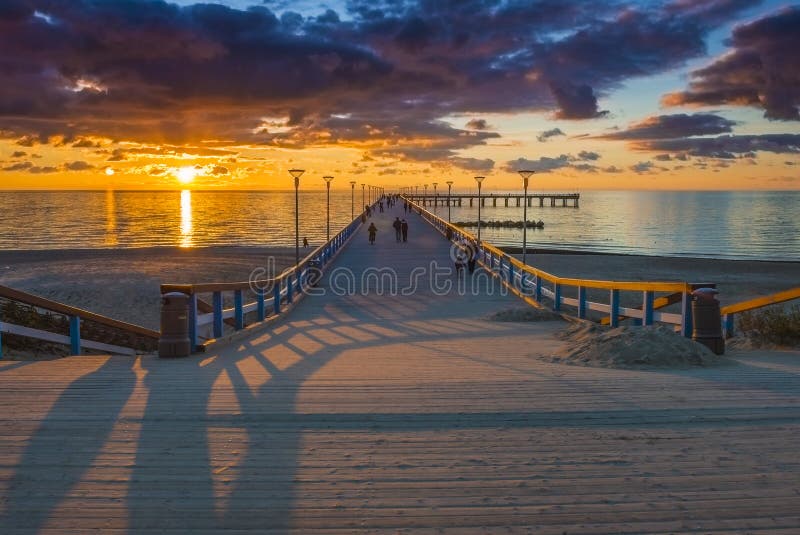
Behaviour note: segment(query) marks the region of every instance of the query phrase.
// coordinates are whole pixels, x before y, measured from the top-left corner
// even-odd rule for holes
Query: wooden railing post
[[[222,294],[219,290],[212,293],[213,329],[213,334],[214,338],[218,338],[222,337],[223,331],[223,303]]]
[[[619,327],[619,314],[620,308],[619,293],[619,289],[611,289],[610,292],[610,314],[609,323],[611,327]]]
[[[276,315],[280,314],[281,310],[280,295],[282,280],[280,279],[275,279],[273,289],[273,306],[274,314]]]
[[[647,326],[652,325],[654,320],[654,291],[643,291],[642,320],[642,325]]]
[[[692,321],[691,298],[691,294],[685,291],[682,293],[681,310],[681,334],[685,337],[690,338],[692,333]]]
[[[287,303],[289,304],[293,303],[293,295],[294,291],[293,284],[293,275],[294,271],[287,274]]]
[[[578,317],[581,319],[585,319],[586,315],[587,301],[587,289],[583,286],[578,286]]]
[[[69,321],[70,346],[72,355],[81,355],[80,323],[80,316],[70,316]]]
[[[234,304],[235,326],[235,330],[242,330],[244,327],[243,295],[243,290],[235,290],[234,295]]]
[[[535,293],[534,297],[537,302],[541,302],[542,298],[542,281],[541,276],[537,274],[535,284]]]
[[[258,321],[264,321],[267,316],[267,298],[264,294],[264,288],[259,288],[256,294],[256,316],[258,317]]]
[[[190,347],[192,352],[195,352],[198,345],[198,327],[197,322],[198,318],[197,301],[197,296],[193,291],[189,296],[188,326],[189,332]]]
[[[733,336],[735,327],[734,315],[733,313],[723,314],[723,336],[726,338],[730,338]]]
[[[553,311],[560,311],[561,307],[561,300],[562,288],[560,283],[555,283],[554,288]]]

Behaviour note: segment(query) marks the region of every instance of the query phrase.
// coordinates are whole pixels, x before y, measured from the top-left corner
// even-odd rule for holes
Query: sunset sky
[[[303,188],[323,188],[322,175],[335,175],[334,187],[348,187],[350,179],[391,188],[454,180],[457,190],[474,187],[473,175],[487,175],[486,189],[520,188],[519,168],[535,169],[532,189],[800,189],[800,5],[777,1],[727,0],[329,0],[230,0],[206,3],[141,0],[0,0],[0,188],[290,189],[289,167],[304,167]]]

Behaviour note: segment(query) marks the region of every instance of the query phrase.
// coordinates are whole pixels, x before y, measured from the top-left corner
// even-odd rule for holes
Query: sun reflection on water
[[[193,247],[193,235],[191,190],[181,190],[181,232],[180,247],[185,248],[189,248]]]
[[[104,246],[111,247],[118,245],[117,222],[115,192],[112,190],[107,190],[106,193],[105,203],[106,211],[106,222],[104,238]]]

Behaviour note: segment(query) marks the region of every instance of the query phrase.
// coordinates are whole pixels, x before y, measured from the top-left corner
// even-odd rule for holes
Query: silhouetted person
[[[383,213],[384,211],[384,207],[383,202],[380,202],[379,205],[379,213]]]
[[[377,231],[377,227],[375,226],[373,221],[368,228],[369,239],[370,245],[374,245],[375,240]]]
[[[396,240],[399,244],[402,238],[402,229],[401,231],[402,224],[399,217],[396,217],[396,218],[392,225],[396,232]]]
[[[308,247],[309,245],[309,243],[307,237],[304,237],[303,240],[303,247]]]
[[[478,248],[476,243],[470,242],[466,242],[467,256],[468,254],[467,262],[468,270],[470,274],[474,273],[478,256]]]
[[[407,243],[408,231],[408,224],[406,220],[402,218],[401,225],[402,241]]]

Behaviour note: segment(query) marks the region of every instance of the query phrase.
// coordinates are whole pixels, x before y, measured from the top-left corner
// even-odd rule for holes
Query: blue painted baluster
[[[273,295],[273,299],[274,303],[273,304],[274,314],[278,315],[281,311],[281,305],[280,300],[281,298],[280,293],[281,289],[282,279],[275,279],[274,284]]]
[[[610,301],[611,299],[610,308],[610,326],[615,327],[619,326],[619,311],[620,307],[619,298],[619,289],[612,289],[610,292]]]
[[[733,336],[735,327],[734,316],[735,314],[732,313],[723,315],[723,334],[725,338],[729,338]]]
[[[303,268],[303,269],[297,277],[296,275],[295,281],[295,285],[296,293],[299,295],[303,290],[303,282],[305,274],[307,268]]]
[[[198,318],[197,303],[197,295],[193,293],[189,297],[189,313],[188,322],[190,345],[190,351],[195,352],[199,344],[198,341],[198,327],[197,322]]]
[[[70,347],[72,355],[81,355],[80,323],[80,317],[76,316],[70,316],[69,321]]]
[[[217,291],[213,293],[212,310],[213,308],[213,336],[216,338],[220,338],[223,333],[223,301],[221,292]]]
[[[508,280],[509,284],[513,287],[515,286],[515,278],[514,265],[509,260],[508,269]]]
[[[647,326],[652,325],[654,320],[654,291],[643,291],[643,304],[642,308],[643,312],[642,325]]]
[[[287,276],[287,303],[291,304],[293,301],[294,286],[293,283],[293,273],[295,272],[290,272]]]
[[[578,317],[584,320],[586,316],[587,304],[587,292],[586,287],[582,286],[578,286]]]
[[[244,328],[244,322],[243,299],[243,294],[242,290],[235,290],[234,295],[235,322],[235,329],[240,330]]]
[[[537,274],[535,282],[535,299],[537,302],[541,302],[542,298],[542,281],[541,277]]]
[[[561,297],[562,289],[560,283],[555,283],[554,288],[553,311],[560,311],[561,307]]]
[[[691,338],[693,325],[691,304],[692,298],[690,293],[685,292],[682,297],[681,308],[681,333],[684,337]]]
[[[263,289],[260,289],[256,295],[257,301],[257,315],[258,321],[262,321],[266,318],[265,301],[265,294]]]

